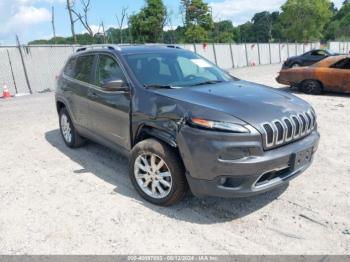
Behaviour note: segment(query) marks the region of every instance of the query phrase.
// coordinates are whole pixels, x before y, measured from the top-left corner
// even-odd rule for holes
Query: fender
[[[152,137],[157,138],[162,141],[166,143],[172,147],[177,148],[177,144],[176,140],[173,135],[167,132],[162,130],[155,127],[147,126],[144,126],[146,125],[140,127],[134,140],[134,145],[140,140],[138,139],[144,135]]]
[[[68,112],[72,121],[74,122],[72,123],[76,123],[74,116],[75,115],[73,115],[68,102],[67,102],[65,98],[56,94],[55,104],[57,109],[57,113],[59,114],[59,109],[58,111],[57,103],[62,103],[64,105]]]

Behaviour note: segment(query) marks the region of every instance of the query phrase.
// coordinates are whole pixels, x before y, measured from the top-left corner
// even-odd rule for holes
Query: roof
[[[331,56],[322,60],[319,62],[313,65],[313,67],[328,67],[332,65],[345,58],[350,58],[350,55],[339,55],[337,56]]]

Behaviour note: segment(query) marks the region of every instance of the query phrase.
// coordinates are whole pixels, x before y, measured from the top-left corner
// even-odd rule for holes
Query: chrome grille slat
[[[262,124],[262,127],[264,131],[264,144],[267,149],[270,149],[290,142],[304,137],[312,132],[316,125],[316,115],[311,111],[303,112],[296,114],[291,115],[280,120],[278,119]]]

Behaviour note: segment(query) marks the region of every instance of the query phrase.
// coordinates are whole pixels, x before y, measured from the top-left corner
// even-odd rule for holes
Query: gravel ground
[[[18,98],[0,102],[0,180],[0,253],[5,254],[285,254],[350,254],[350,235],[346,234],[350,227],[350,133],[348,129],[350,121],[350,96],[331,94],[317,96],[297,95],[309,101],[317,111],[322,139],[314,164],[308,171],[291,182],[289,186],[254,198],[236,200],[212,198],[199,199],[189,195],[181,204],[168,208],[157,207],[143,201],[134,190],[128,178],[127,159],[101,146],[91,143],[79,150],[71,150],[65,147],[59,133],[53,93]],[[273,80],[280,65],[234,70],[234,74],[241,78],[279,87]]]

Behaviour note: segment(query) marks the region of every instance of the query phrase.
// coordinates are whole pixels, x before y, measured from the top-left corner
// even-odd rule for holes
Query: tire
[[[130,178],[134,187],[137,191],[144,199],[153,204],[163,206],[168,206],[173,205],[182,200],[182,199],[188,190],[187,182],[185,176],[185,170],[182,161],[176,151],[166,144],[155,139],[147,139],[137,144],[132,150],[129,165]],[[161,160],[165,163],[162,165]],[[153,157],[154,162],[151,161]]]
[[[301,91],[307,94],[319,95],[321,94],[323,90],[322,88],[322,84],[319,82],[315,80],[307,80],[303,82],[301,87]]]
[[[63,139],[66,145],[71,148],[78,148],[85,144],[85,139],[81,136],[79,135],[74,126],[70,116],[66,108],[62,108],[60,111],[59,116],[60,131]]]
[[[296,68],[301,67],[301,64],[297,63],[293,63],[291,66],[291,68]]]

